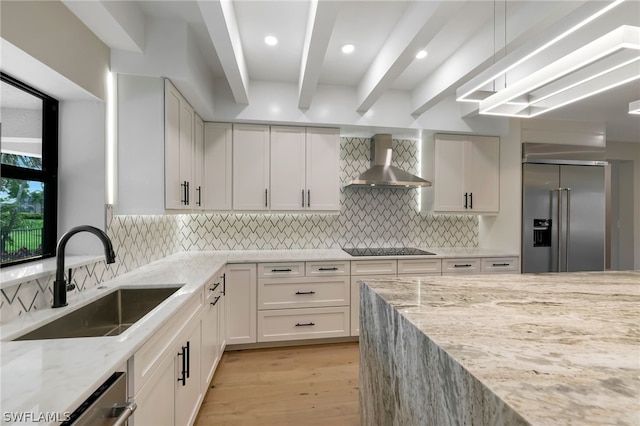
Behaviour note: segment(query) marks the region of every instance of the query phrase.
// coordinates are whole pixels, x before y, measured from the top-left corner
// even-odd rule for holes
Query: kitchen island
[[[361,423],[369,425],[545,425],[549,424],[594,425],[640,425],[640,271],[625,272],[501,275],[373,279],[361,283],[360,382]]]

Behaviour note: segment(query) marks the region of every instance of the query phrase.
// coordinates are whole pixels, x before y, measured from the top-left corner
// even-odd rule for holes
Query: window
[[[5,74],[0,72],[0,148],[1,156],[0,213],[0,235],[1,267],[37,259],[54,256],[57,233],[57,176],[58,154],[58,101],[19,81]]]

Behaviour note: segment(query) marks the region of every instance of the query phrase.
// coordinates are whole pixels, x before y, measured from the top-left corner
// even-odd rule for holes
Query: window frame
[[[11,261],[0,264],[0,268],[39,260],[56,256],[57,230],[57,209],[58,179],[59,101],[48,95],[1,71],[0,72],[0,80],[42,100],[42,170],[38,170],[2,164],[0,174],[1,178],[17,179],[41,182],[44,184],[43,205],[42,255]]]

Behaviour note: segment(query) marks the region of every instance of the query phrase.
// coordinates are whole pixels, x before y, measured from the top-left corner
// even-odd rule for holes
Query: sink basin
[[[119,289],[104,296],[97,300],[47,324],[25,334],[15,339],[16,341],[50,339],[87,337],[110,336],[118,335],[122,333],[152,310],[163,301],[177,291],[181,286],[143,288],[131,289]]]

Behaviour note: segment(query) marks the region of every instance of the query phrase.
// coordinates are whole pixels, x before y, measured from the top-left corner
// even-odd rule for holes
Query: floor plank
[[[358,343],[353,343],[331,344],[225,352],[220,362],[196,420],[195,426],[222,425],[359,425],[358,388]]]

